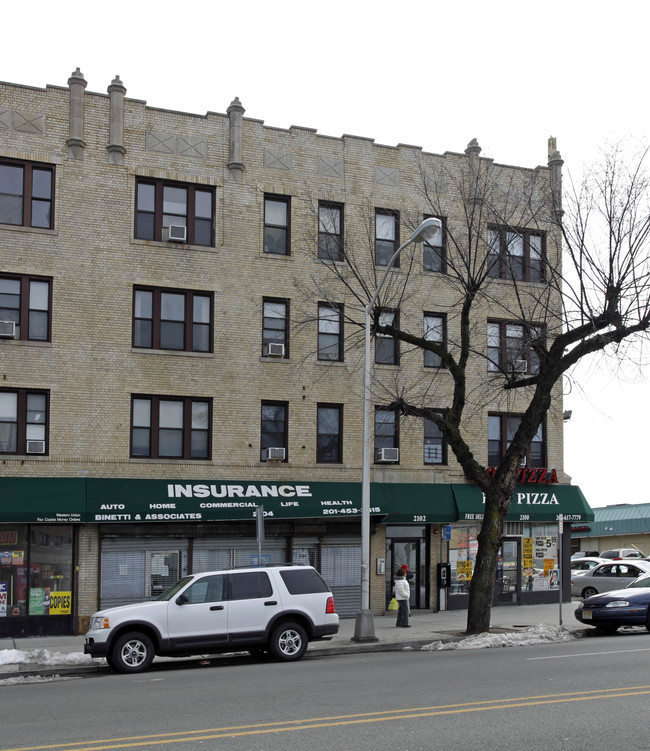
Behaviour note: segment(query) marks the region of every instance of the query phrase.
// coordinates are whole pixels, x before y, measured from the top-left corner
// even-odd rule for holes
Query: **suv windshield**
[[[195,577],[191,576],[187,576],[180,580],[175,584],[156,598],[155,599],[159,601],[163,601],[172,599],[176,593],[192,580]]]

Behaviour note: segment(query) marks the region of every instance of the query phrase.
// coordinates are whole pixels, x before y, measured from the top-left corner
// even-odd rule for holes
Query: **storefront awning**
[[[506,516],[506,521],[529,522],[557,522],[561,513],[565,522],[593,521],[594,515],[579,487],[568,485],[517,485]],[[483,520],[484,506],[483,494],[477,486],[471,485],[453,484],[453,493],[458,512],[458,521],[479,521]]]
[[[392,524],[415,523],[439,523],[457,521],[457,512],[451,485],[447,484],[395,484],[385,483],[371,485],[371,506],[375,504],[373,499],[379,500],[381,507],[388,512],[384,522]]]

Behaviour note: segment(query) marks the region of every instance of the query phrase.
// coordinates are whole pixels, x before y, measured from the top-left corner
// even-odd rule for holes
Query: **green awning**
[[[568,485],[518,485],[515,489],[505,521],[556,522],[561,513],[565,522],[593,521],[594,515],[579,487]],[[484,507],[483,494],[477,486],[471,485],[454,484],[452,488],[458,512],[458,521],[479,521],[483,519]]]
[[[378,499],[382,508],[388,512],[383,522],[393,524],[402,523],[439,523],[457,521],[457,512],[452,491],[452,486],[448,484],[434,484],[378,483],[371,485],[371,506],[374,506],[374,499]]]
[[[45,523],[78,523],[86,520],[86,493],[85,478],[0,478],[0,522]]]

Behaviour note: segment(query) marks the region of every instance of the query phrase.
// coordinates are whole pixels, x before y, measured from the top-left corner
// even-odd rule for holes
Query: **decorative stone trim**
[[[0,111],[0,130],[5,130],[31,134],[46,135],[46,116],[42,114],[25,111],[23,111],[5,109]]]
[[[399,170],[387,167],[375,166],[375,184],[393,187],[399,187]]]
[[[290,152],[280,151],[265,149],[264,152],[264,168],[273,169],[291,172],[292,166],[292,156]]]
[[[344,177],[344,161],[337,158],[332,158],[318,157],[318,165],[317,169],[319,175],[341,179]]]
[[[170,154],[192,158],[203,159],[207,158],[207,143],[205,139],[173,134],[151,131],[146,131],[146,150],[158,153]]]

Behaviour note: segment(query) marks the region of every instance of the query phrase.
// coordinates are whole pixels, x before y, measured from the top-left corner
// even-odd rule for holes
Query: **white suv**
[[[338,632],[339,620],[330,589],[315,569],[309,566],[277,566],[207,572],[186,576],[155,600],[97,611],[91,618],[83,652],[94,657],[104,657],[112,668],[121,672],[139,672],[147,669],[155,656],[183,656],[246,650],[259,657],[269,654],[279,660],[294,661],[303,657],[310,640],[329,638]]]

